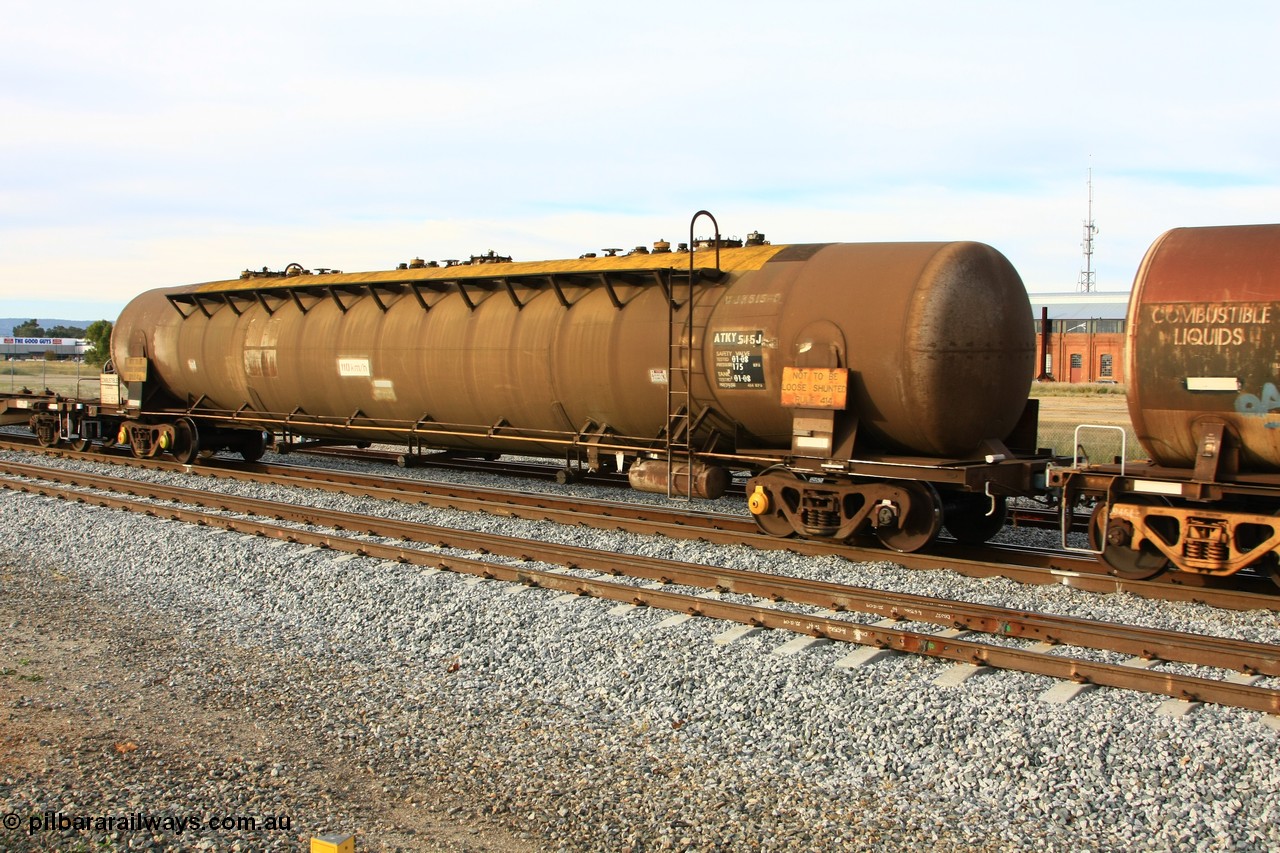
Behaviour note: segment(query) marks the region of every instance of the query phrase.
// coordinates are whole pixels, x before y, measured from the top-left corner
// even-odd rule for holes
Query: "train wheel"
[[[942,507],[937,491],[928,483],[903,482],[895,486],[908,493],[910,504],[906,513],[898,519],[896,524],[876,526],[876,534],[882,544],[896,552],[909,553],[920,550],[935,539],[942,525]]]
[[[176,460],[184,464],[193,464],[199,456],[200,448],[200,439],[198,430],[195,423],[187,418],[183,418],[174,423],[175,441],[172,453]]]
[[[1242,524],[1235,527],[1235,542],[1237,549],[1243,552],[1249,552],[1259,547],[1274,534],[1275,529],[1262,525]],[[1268,579],[1273,583],[1280,587],[1280,551],[1272,550],[1263,554],[1245,567]],[[1280,518],[1280,510],[1271,513]],[[1280,528],[1280,520],[1276,524]]]
[[[1270,560],[1264,569],[1264,573],[1276,586],[1280,587],[1280,563],[1274,560]]]
[[[39,445],[46,448],[56,446],[59,442],[59,425],[57,420],[51,417],[37,416],[30,421],[30,428],[34,434]]]
[[[83,437],[72,440],[70,444],[71,449],[78,452],[85,452],[89,450],[93,443],[91,439],[84,437]]]
[[[1002,531],[1007,517],[1006,497],[1002,496],[994,498],[995,506],[992,512],[992,499],[982,494],[961,493],[949,497],[944,506],[943,520],[946,531],[959,542],[968,545],[981,545]]]
[[[1092,548],[1102,550],[1101,559],[1109,568],[1112,575],[1131,580],[1143,580],[1156,576],[1166,569],[1169,561],[1164,554],[1148,542],[1144,542],[1139,550],[1133,550],[1128,545],[1128,536],[1132,536],[1132,529],[1126,530],[1127,522],[1113,528],[1109,525],[1105,502],[1101,502],[1094,508],[1089,527],[1089,541]],[[1158,505],[1159,501],[1132,501],[1144,505]]]
[[[1276,586],[1280,587],[1280,554],[1273,550],[1271,553],[1263,557],[1259,562],[1260,569],[1265,576],[1269,578]],[[1280,511],[1275,511],[1274,515],[1280,516]]]

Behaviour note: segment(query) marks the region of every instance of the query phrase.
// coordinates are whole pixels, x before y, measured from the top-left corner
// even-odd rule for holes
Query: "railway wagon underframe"
[[[1089,528],[1089,545],[1115,575],[1130,579],[1147,579],[1169,569],[1190,574],[1226,576],[1248,569],[1280,582],[1280,483],[1274,475],[1242,474],[1230,482],[1197,480],[1194,471],[1146,463],[1125,465],[1095,465],[1085,469],[1050,469],[1048,485],[1062,489],[1063,544],[1073,508],[1092,501],[1094,506]]]

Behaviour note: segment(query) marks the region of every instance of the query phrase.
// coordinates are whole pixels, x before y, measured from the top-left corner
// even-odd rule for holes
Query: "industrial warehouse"
[[[24,337],[2,336],[0,340],[0,352],[5,360],[41,358],[61,359],[83,358],[88,346],[88,341],[83,339],[58,337]]]

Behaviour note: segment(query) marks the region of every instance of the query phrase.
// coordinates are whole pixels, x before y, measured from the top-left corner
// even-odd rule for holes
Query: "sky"
[[[1272,2],[863,2],[579,2],[434,2],[99,2],[0,1],[0,317],[112,319],[134,294],[157,287],[233,278],[244,268],[325,267],[354,271],[389,269],[411,258],[462,258],[492,250],[524,261],[571,257],[605,248],[687,240],[691,214],[708,208],[727,237],[761,231],[773,242],[979,240],[1008,255],[1031,292],[1074,291],[1079,280],[1092,174],[1096,289],[1125,292],[1147,247],[1169,227],[1280,222],[1280,5]]]

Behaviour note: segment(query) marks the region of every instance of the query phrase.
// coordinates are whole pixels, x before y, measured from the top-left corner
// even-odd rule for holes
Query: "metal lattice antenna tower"
[[[1095,274],[1092,269],[1093,239],[1098,230],[1094,223],[1092,213],[1092,202],[1093,198],[1092,189],[1091,166],[1088,172],[1088,218],[1083,225],[1084,234],[1082,244],[1084,260],[1084,267],[1081,271],[1078,286],[1078,292],[1095,292]]]

